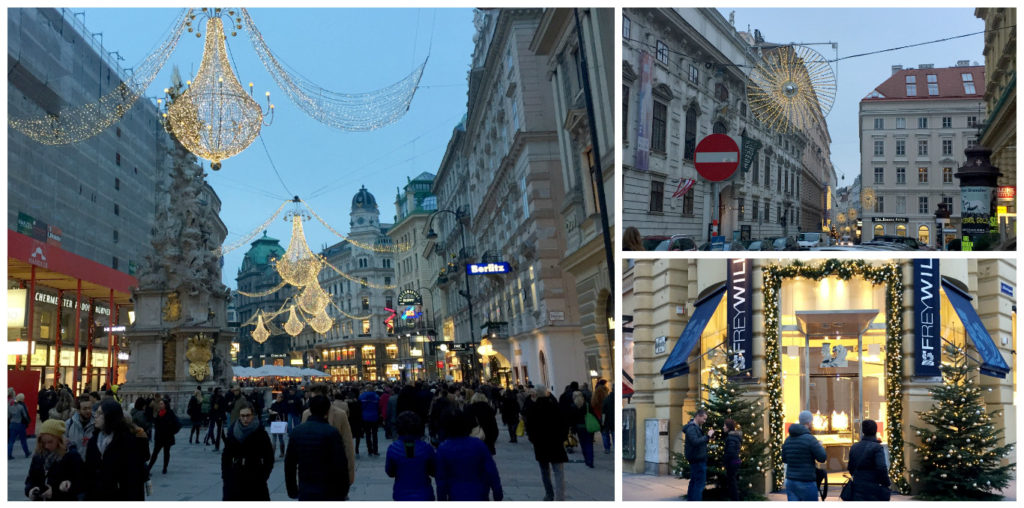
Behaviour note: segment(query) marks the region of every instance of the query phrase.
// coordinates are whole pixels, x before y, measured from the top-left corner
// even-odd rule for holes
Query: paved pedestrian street
[[[176,445],[172,447],[170,464],[166,476],[160,473],[163,457],[159,457],[153,469],[153,495],[146,499],[157,501],[218,501],[222,499],[222,483],[220,477],[220,452],[213,452],[213,445],[188,444],[189,427],[185,426],[176,436]],[[541,501],[544,496],[538,465],[534,458],[532,445],[523,437],[516,443],[508,443],[507,431],[503,429],[503,433],[496,444],[497,453],[495,459],[500,473],[505,501]],[[579,447],[569,457],[570,463],[565,466],[567,500],[612,500],[614,496],[614,454],[603,454],[598,434],[595,446],[595,469],[585,467]],[[365,442],[360,445],[360,455],[356,457],[357,470],[355,484],[350,488],[349,500],[391,500],[393,481],[384,471],[386,449],[390,442],[380,432],[380,457],[365,456]],[[30,462],[16,448],[14,460],[8,460],[8,501],[25,501],[24,482]],[[278,458],[268,483],[272,501],[289,501],[285,487],[283,459]],[[30,451],[35,448],[35,438],[29,438]]]

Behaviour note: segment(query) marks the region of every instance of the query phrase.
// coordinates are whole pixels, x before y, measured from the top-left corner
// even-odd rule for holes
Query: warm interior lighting
[[[824,431],[828,430],[828,417],[822,414],[817,410],[813,415],[812,425],[812,429],[816,431]]]

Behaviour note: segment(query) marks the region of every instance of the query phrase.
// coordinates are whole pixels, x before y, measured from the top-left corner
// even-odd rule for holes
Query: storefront
[[[7,351],[8,369],[38,372],[38,388],[61,383],[71,386],[76,394],[86,389],[97,390],[109,381],[116,385],[123,380],[126,367],[120,359],[130,357],[127,344],[123,336],[126,325],[130,325],[133,313],[130,298],[130,288],[138,284],[135,278],[64,250],[58,244],[48,243],[8,230],[8,328]]]
[[[878,422],[879,437],[892,455],[891,474],[905,483],[913,459],[907,442],[915,442],[912,425],[921,425],[916,414],[932,405],[927,388],[941,382],[938,368],[944,343],[964,348],[974,361],[981,386],[993,389],[986,401],[990,410],[999,410],[1007,442],[1015,442],[1015,382],[1007,360],[1015,346],[1015,265],[1009,260],[820,261],[775,263],[756,260],[722,260],[680,261],[676,270],[638,260],[633,270],[655,270],[655,281],[685,276],[692,288],[685,306],[672,305],[676,314],[685,313],[685,326],[659,348],[659,335],[669,335],[663,324],[643,323],[639,318],[652,309],[623,308],[633,315],[634,350],[650,341],[654,355],[632,361],[635,394],[623,406],[635,420],[633,446],[637,446],[634,462],[623,464],[626,471],[652,469],[639,462],[666,461],[669,451],[682,451],[679,429],[700,401],[706,401],[713,365],[730,362],[745,375],[752,395],[765,405],[764,425],[777,489],[782,484],[781,443],[801,410],[809,410],[814,416],[811,431],[826,448],[827,460],[822,467],[840,484],[848,467],[849,449],[859,438],[860,423],[867,418]],[[644,441],[645,422],[664,419],[670,429],[664,450],[643,450],[654,441]],[[646,370],[656,369],[661,379],[641,382]],[[661,289],[644,287],[643,292],[659,293]],[[642,294],[634,286],[631,302]]]
[[[367,344],[326,347],[319,352],[320,356],[319,361],[314,362],[314,367],[330,375],[333,382],[375,381],[396,380],[401,378],[401,365],[398,361],[398,345],[390,342],[377,344]]]

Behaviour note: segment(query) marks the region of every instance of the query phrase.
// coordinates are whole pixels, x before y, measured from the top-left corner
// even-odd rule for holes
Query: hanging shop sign
[[[702,139],[697,145],[694,154],[694,162],[695,168],[700,175],[707,180],[714,182],[723,181],[731,177],[739,166],[739,148],[734,140],[725,134],[712,134]]]
[[[914,299],[915,304],[914,321],[915,339],[914,370],[915,376],[940,376],[941,352],[940,323],[940,290],[939,259],[917,259],[913,261]]]
[[[411,290],[406,289],[401,292],[398,297],[398,304],[401,306],[405,306],[422,305],[422,297],[418,292]]]
[[[877,217],[872,217],[872,222],[877,223],[908,223],[908,217],[889,217],[879,216]]]
[[[747,136],[745,128],[741,134],[741,143],[742,147],[741,152],[741,172],[748,172],[751,166],[753,161],[756,157],[757,153],[762,146],[762,143],[758,140]]]
[[[509,273],[512,271],[509,262],[501,262],[499,263],[475,263],[466,265],[466,271],[468,275]]]
[[[1016,197],[1016,186],[999,186],[997,189],[997,199],[1002,200],[1014,200]]]
[[[727,314],[728,326],[728,346],[732,354],[731,358],[732,366],[739,371],[746,371],[751,367],[749,354],[752,344],[752,298],[751,261],[747,259],[729,259]]]

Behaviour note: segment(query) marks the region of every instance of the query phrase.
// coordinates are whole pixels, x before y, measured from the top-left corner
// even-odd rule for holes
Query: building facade
[[[751,379],[748,394],[766,406],[763,429],[776,429],[761,438],[783,440],[785,422],[796,422],[799,411],[806,409],[825,417],[817,436],[825,445],[828,457],[822,467],[831,474],[841,476],[860,421],[869,418],[879,422],[879,437],[891,453],[891,473],[909,480],[908,471],[917,464],[911,443],[920,443],[911,426],[923,426],[918,414],[934,404],[928,389],[943,381],[930,371],[948,356],[925,356],[947,342],[966,349],[986,402],[1007,442],[1016,442],[1015,374],[1012,350],[1016,348],[1015,261],[1007,259],[958,259],[926,260],[810,260],[806,262],[757,260],[632,260],[624,268],[623,313],[632,316],[631,355],[623,369],[633,372],[633,395],[623,402],[623,471],[667,474],[673,471],[671,454],[682,452],[681,428],[707,393],[709,367],[726,361],[723,347],[743,353],[740,364]],[[749,322],[749,340],[734,344],[740,326]],[[893,371],[892,353],[902,357],[902,374]],[[935,321],[915,319],[926,312],[938,312]],[[748,320],[735,321],[730,312],[746,312]],[[646,436],[651,429],[664,433],[660,441]],[[773,478],[765,477],[765,493]],[[887,336],[899,337],[894,344]]]
[[[260,310],[265,314],[275,314],[295,292],[294,288],[287,286],[272,292],[270,290],[280,285],[282,281],[274,266],[275,260],[280,259],[285,252],[278,239],[270,237],[264,232],[263,236],[252,242],[250,248],[244,256],[236,277],[237,290],[233,295],[234,306],[239,324],[251,321]],[[250,326],[240,326],[236,340],[239,349],[236,355],[236,365],[247,367],[259,367],[265,365],[273,365],[284,366],[289,365],[289,354],[292,345],[290,338],[281,327],[282,320],[264,322],[271,336],[262,344],[252,338],[255,322]]]
[[[644,234],[686,234],[700,243],[709,239],[715,221],[726,238],[765,238],[793,234],[808,226],[813,231],[822,231],[825,190],[835,174],[828,159],[828,126],[821,120],[821,129],[812,133],[780,134],[759,121],[749,109],[746,99],[747,78],[741,69],[760,60],[762,52],[776,50],[781,46],[766,42],[759,32],[738,32],[716,9],[628,9],[623,9],[623,91],[623,224],[636,227]],[[697,143],[710,134],[727,134],[739,143],[743,132],[763,145],[747,171],[738,170],[725,182],[711,182],[698,175],[693,161]],[[644,64],[651,68],[649,81],[644,72]]]
[[[961,205],[959,182],[953,176],[965,161],[964,150],[975,145],[984,110],[983,98],[986,92],[985,68],[961,60],[955,67],[939,68],[927,63],[916,69],[893,65],[892,75],[861,100],[858,115],[863,190],[871,189],[874,199],[863,210],[862,241],[881,235],[909,236],[928,246],[944,246],[959,236]],[[940,233],[936,217],[940,203],[952,214]]]

